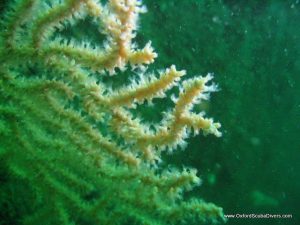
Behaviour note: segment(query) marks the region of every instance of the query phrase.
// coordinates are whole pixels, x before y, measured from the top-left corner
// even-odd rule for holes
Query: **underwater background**
[[[158,68],[175,63],[179,68],[186,68],[191,75],[213,72],[220,91],[213,95],[210,101],[202,106],[209,114],[222,123],[223,138],[197,136],[190,140],[187,151],[170,157],[179,165],[183,164],[198,168],[204,183],[195,192],[205,199],[223,207],[225,214],[293,214],[293,219],[228,219],[227,224],[300,224],[299,212],[300,192],[300,113],[300,4],[298,0],[289,1],[283,0],[246,1],[230,0],[188,0],[184,1],[166,0],[155,1],[145,0],[149,12],[141,17],[141,34],[152,41],[159,56],[155,64]]]
[[[151,65],[151,69],[158,70],[174,64],[180,69],[186,69],[190,77],[200,74],[214,73],[214,82],[218,84],[220,90],[211,96],[210,100],[198,106],[199,111],[203,110],[222,124],[222,138],[197,136],[189,139],[187,148],[184,152],[179,151],[163,160],[178,166],[187,165],[198,169],[203,181],[202,185],[188,194],[192,196],[198,196],[223,208],[225,215],[234,214],[292,214],[293,218],[285,219],[228,219],[227,224],[270,224],[274,225],[285,224],[300,224],[300,190],[300,99],[300,0],[266,0],[262,1],[214,0],[143,0],[149,11],[140,17],[140,29],[136,40],[141,47],[150,40],[158,55],[155,64]],[[152,110],[140,108],[141,114],[150,121],[158,121],[161,117],[160,112],[167,108],[166,104],[158,101]],[[0,225],[9,225],[8,220],[13,217],[14,207],[1,204],[0,217],[5,218]],[[4,194],[6,178],[1,173],[0,182],[3,188],[0,195]],[[0,0],[0,14],[7,1]],[[22,192],[17,185],[14,192]]]

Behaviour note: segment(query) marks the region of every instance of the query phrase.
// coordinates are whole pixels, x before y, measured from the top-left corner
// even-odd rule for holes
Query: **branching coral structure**
[[[208,84],[212,76],[199,76],[179,82],[186,72],[177,70],[174,65],[156,75],[148,72],[146,68],[157,56],[150,42],[140,49],[133,42],[137,28],[139,14],[146,11],[140,0],[110,0],[106,2],[94,0],[11,0],[1,19],[0,42],[0,153],[1,163],[8,173],[22,184],[26,184],[26,193],[19,193],[25,202],[30,200],[30,208],[16,215],[19,224],[57,224],[62,225],[95,224],[145,224],[149,225],[168,224],[188,224],[211,223],[223,221],[223,213],[221,208],[196,198],[185,199],[184,192],[198,185],[200,181],[195,169],[160,169],[161,153],[166,150],[171,152],[179,147],[192,132],[197,133],[202,130],[206,134],[222,135],[217,129],[221,126],[202,114],[193,112],[193,106],[207,97],[209,93],[216,90],[215,84]],[[139,105],[150,103],[156,98],[166,98],[166,91],[176,86],[179,90],[178,97],[172,97],[175,106],[167,112],[160,123],[150,125],[144,122],[133,113]],[[106,36],[102,45],[64,37],[61,32],[87,18],[99,29],[99,36]],[[117,76],[131,68],[138,78],[133,80],[129,85],[115,89],[100,80],[98,76]],[[32,199],[26,199],[28,192]]]

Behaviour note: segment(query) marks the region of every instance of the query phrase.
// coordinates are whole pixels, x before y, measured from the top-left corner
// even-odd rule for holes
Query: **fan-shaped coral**
[[[149,42],[143,49],[137,49],[132,42],[136,32],[138,15],[146,11],[139,0],[111,0],[105,5],[95,0],[51,0],[47,1],[27,0],[18,0],[10,2],[1,21],[0,52],[0,93],[1,97],[0,110],[0,133],[1,141],[0,154],[4,167],[19,184],[26,184],[24,191],[24,202],[30,202],[30,207],[24,212],[18,212],[19,221],[23,224],[179,224],[203,221],[222,221],[222,209],[214,205],[197,199],[183,200],[183,192],[199,184],[200,180],[193,169],[159,171],[160,153],[166,149],[173,150],[183,143],[192,130],[196,133],[200,130],[220,136],[218,129],[220,125],[192,111],[192,107],[217,88],[213,85],[206,84],[211,80],[212,76],[198,77],[179,82],[185,71],[177,71],[174,65],[157,75],[145,72],[145,65],[152,63],[157,56]],[[179,86],[179,96],[173,98],[175,107],[168,112],[163,120],[152,129],[133,114],[135,107],[153,99],[165,97],[165,92],[175,86]],[[74,38],[68,39],[60,33],[85,19],[89,20],[100,30],[99,35],[106,36],[103,46],[88,42],[80,42]],[[113,74],[126,70],[129,66],[140,74],[129,86],[113,90],[98,78],[107,72]]]

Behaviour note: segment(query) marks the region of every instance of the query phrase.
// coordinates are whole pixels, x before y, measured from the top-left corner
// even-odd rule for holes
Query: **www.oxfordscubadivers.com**
[[[230,219],[291,219],[293,218],[292,214],[268,214],[270,213],[258,214],[253,213],[247,214],[243,213],[241,214],[237,213],[235,214],[228,214],[224,215],[225,218]]]

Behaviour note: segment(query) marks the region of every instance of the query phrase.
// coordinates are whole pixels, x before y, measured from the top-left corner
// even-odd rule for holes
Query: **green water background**
[[[227,224],[300,224],[299,214],[300,190],[300,52],[300,1],[273,0],[265,1],[171,0],[152,1],[144,0],[149,12],[141,17],[141,25],[140,42],[151,40],[159,56],[154,68],[161,68],[174,64],[180,69],[187,69],[190,76],[211,72],[215,74],[215,82],[219,84],[220,91],[212,95],[211,101],[200,106],[211,116],[222,123],[223,138],[197,136],[190,139],[187,151],[176,153],[171,160],[179,165],[189,165],[198,169],[204,184],[194,193],[223,207],[226,214],[254,214],[293,214],[293,219],[229,219]]]

